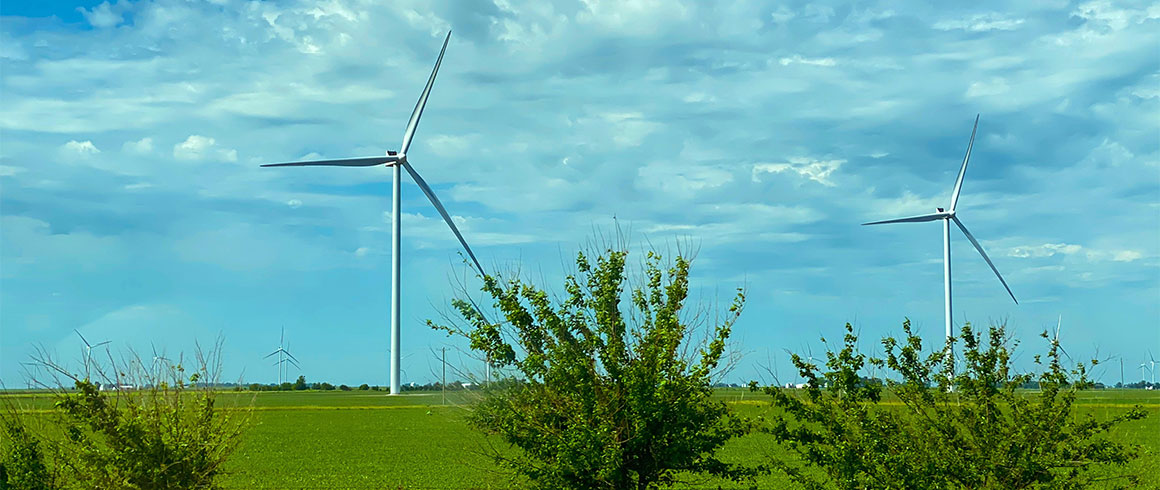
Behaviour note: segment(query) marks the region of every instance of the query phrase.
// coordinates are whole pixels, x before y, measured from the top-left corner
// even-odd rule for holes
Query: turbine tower
[[[448,213],[438,199],[433,191],[409,163],[407,154],[435,79],[452,32],[448,32],[431,74],[412,113],[405,130],[399,151],[387,151],[385,156],[364,157],[328,160],[292,162],[261,165],[265,167],[288,166],[333,166],[366,167],[381,165],[393,167],[392,215],[393,219],[392,238],[391,319],[390,394],[395,395],[400,393],[400,246],[401,223],[400,208],[400,199],[401,169],[405,169],[441,215],[472,260],[480,274],[484,274],[482,267]]]
[[[1018,301],[997,269],[978,242],[958,217],[956,212],[958,200],[977,129],[979,119],[977,115],[965,156],[953,188],[948,209],[938,208],[936,213],[910,217],[865,223],[862,225],[872,225],[896,223],[923,222],[939,220],[943,220],[943,251],[945,328],[947,339],[953,337],[952,314],[952,294],[950,244],[950,228],[952,220],[973,245],[988,264],[1017,305]],[[952,357],[953,364],[953,351],[948,345],[948,352]]]
[[[268,358],[274,355],[278,354],[278,359],[275,364],[278,369],[278,385],[280,386],[283,382],[283,377],[282,375],[285,363],[291,363],[300,369],[297,359],[285,348],[284,333],[284,328],[283,326],[278,348],[263,358]]]

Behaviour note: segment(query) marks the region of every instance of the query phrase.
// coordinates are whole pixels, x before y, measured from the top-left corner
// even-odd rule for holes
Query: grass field
[[[510,477],[498,470],[487,455],[498,442],[471,431],[464,422],[470,395],[449,394],[445,406],[439,393],[421,393],[390,397],[380,392],[329,392],[291,392],[223,393],[224,404],[253,405],[251,424],[241,445],[230,461],[225,486],[230,489],[426,488],[445,489],[513,487]],[[1114,436],[1120,440],[1144,445],[1144,453],[1129,469],[1145,478],[1143,488],[1160,488],[1160,392],[1137,390],[1105,390],[1080,393],[1079,412],[1107,418],[1140,403],[1150,414],[1145,420],[1123,425]],[[729,461],[754,463],[781,453],[761,436],[751,436],[730,442],[723,450],[722,457]],[[717,395],[745,416],[757,416],[770,410],[767,398],[738,389],[717,391]],[[727,482],[712,480],[691,480],[681,488],[747,488]],[[16,395],[20,405],[34,410],[47,408],[50,400],[44,396]],[[785,488],[787,483],[777,475],[757,481],[759,488]]]

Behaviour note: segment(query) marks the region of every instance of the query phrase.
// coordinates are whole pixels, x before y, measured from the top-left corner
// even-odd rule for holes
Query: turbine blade
[[[861,225],[873,225],[894,223],[913,222],[920,222],[933,221],[945,217],[945,213],[936,213],[932,214],[911,217],[888,220],[864,223]]]
[[[264,356],[264,358],[268,358],[278,353],[279,351],[277,350],[271,353],[266,356]]]
[[[432,190],[427,184],[408,162],[404,162],[402,166],[404,167],[427,196],[449,226],[468,254],[481,274],[485,274],[479,262],[449,215]]]
[[[1055,338],[1058,342],[1059,333],[1061,325],[1061,321],[1062,317],[1060,314],[1059,317],[1057,321],[1057,327],[1055,333]]]
[[[409,148],[434,82],[448,43],[451,35],[450,30],[446,37],[432,72],[426,85],[414,109],[406,128],[400,148],[399,153],[406,154]]]
[[[287,358],[286,361],[287,362],[294,365],[296,367],[300,369],[302,369],[301,368],[297,361],[293,360],[294,359]]]
[[[952,218],[957,225],[978,251],[985,260],[997,277],[1001,282],[1015,303],[1018,304],[1018,302],[1007,284],[999,272],[978,242],[956,216],[952,216]]]
[[[290,352],[286,351],[284,351],[285,353],[288,357],[289,358],[295,361],[297,361],[297,360]]]
[[[307,166],[334,166],[363,167],[374,166],[394,162],[398,160],[397,156],[384,155],[384,156],[350,158],[325,160],[303,161],[267,164],[259,165],[263,167]]]
[[[92,347],[84,336],[77,329],[73,329],[81,339],[84,344],[91,349]]]
[[[94,348],[103,345],[111,343],[111,341],[109,340],[107,340],[94,345],[93,346]]]
[[[979,119],[978,113],[964,159],[953,190],[949,209],[953,212],[956,208],[957,202],[961,189],[962,184],[969,159],[976,133]]]

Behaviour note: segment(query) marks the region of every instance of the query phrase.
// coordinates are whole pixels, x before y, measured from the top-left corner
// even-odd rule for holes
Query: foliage
[[[986,339],[968,324],[942,349],[924,355],[922,341],[906,321],[902,326],[907,339],[901,344],[893,338],[884,338],[885,359],[869,359],[870,363],[893,370],[902,378],[883,386],[858,376],[868,359],[857,351],[853,328],[847,324],[843,347],[838,353],[828,352],[825,370],[793,354],[793,362],[808,383],[802,392],[772,387],[764,389],[784,412],[763,429],[798,455],[799,464],[785,459],[770,461],[804,488],[1045,489],[1085,488],[1098,483],[1123,487],[1134,485],[1137,477],[1116,472],[1136,456],[1139,449],[1112,441],[1107,436],[1112,427],[1147,415],[1140,407],[1104,420],[1078,415],[1073,407],[1078,392],[1091,386],[1086,374],[1088,365],[1080,363],[1070,370],[1061,366],[1059,342],[1051,340],[1046,356],[1035,355],[1035,362],[1043,372],[1018,374],[1011,368],[1011,356],[1015,346],[1007,340],[1004,326],[991,326]],[[963,348],[964,369],[956,373],[949,353],[960,340]],[[897,398],[903,409],[884,406],[884,393]],[[1029,392],[1019,388],[1032,381],[1038,382],[1039,391]]]
[[[46,462],[67,488],[120,489],[217,489],[224,463],[235,448],[246,424],[247,411],[218,407],[215,376],[220,370],[220,343],[208,355],[198,352],[198,369],[187,377],[180,361],[161,372],[145,370],[137,357],[119,365],[110,359],[109,369],[95,369],[106,382],[98,383],[71,373],[45,356],[39,359],[43,365],[73,380],[73,389],[56,389],[54,407],[38,439],[49,446]]]
[[[308,386],[303,375],[300,375],[294,383],[293,386],[293,390],[299,391],[306,390]]]
[[[522,450],[516,454],[495,454],[497,462],[530,479],[538,488],[651,488],[672,484],[678,472],[695,472],[740,478],[752,472],[722,462],[713,455],[729,439],[749,432],[749,425],[731,412],[723,402],[711,400],[712,377],[722,360],[732,325],[741,312],[745,294],[739,290],[724,320],[711,329],[700,344],[686,338],[694,328],[685,317],[690,262],[680,255],[663,271],[659,255],[649,251],[643,263],[643,284],[631,290],[629,311],[623,311],[627,251],[609,249],[593,263],[583,252],[577,258],[578,274],[565,278],[565,297],[554,300],[542,289],[514,277],[502,285],[496,278],[485,275],[483,289],[504,321],[493,322],[471,301],[459,299],[452,303],[468,327],[430,326],[469,338],[472,348],[483,352],[494,368],[514,370],[521,381],[486,390],[482,401],[475,406],[469,421],[472,426]]]
[[[29,428],[22,421],[15,407],[6,402],[4,412],[0,414],[0,422],[4,436],[0,445],[0,489],[27,490],[46,490],[59,488],[59,473],[49,465],[41,442]]]

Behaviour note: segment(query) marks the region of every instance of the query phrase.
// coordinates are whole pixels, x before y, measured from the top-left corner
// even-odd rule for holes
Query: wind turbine
[[[111,341],[107,340],[94,344],[90,344],[84,336],[77,329],[73,329],[77,334],[85,345],[86,350],[85,361],[85,371],[86,369],[85,377],[88,381],[90,373],[91,353],[93,348],[99,347],[111,343]]]
[[[275,355],[278,355],[278,359],[275,364],[278,368],[278,385],[280,386],[283,382],[283,376],[282,376],[284,364],[288,362],[294,365],[300,369],[297,359],[285,348],[284,328],[283,326],[278,348],[263,358],[268,358]]]
[[[953,336],[952,325],[952,300],[950,246],[950,225],[953,221],[974,246],[990,267],[1017,305],[1018,302],[1005,281],[979,243],[957,216],[956,212],[958,200],[977,129],[979,119],[977,115],[967,149],[951,195],[949,209],[938,208],[936,213],[910,217],[865,223],[862,225],[872,225],[896,223],[923,222],[939,220],[943,220],[943,243],[945,324],[946,335],[948,339]],[[948,354],[952,356],[953,364],[953,351],[948,344]]]
[[[1149,361],[1149,371],[1151,374],[1151,384],[1155,385],[1155,366],[1156,362],[1151,353],[1148,349]]]
[[[1146,363],[1142,363],[1138,366],[1141,368],[1141,374],[1142,376],[1141,381],[1147,381],[1147,377],[1145,374],[1145,369],[1149,369],[1147,363],[1145,362]],[[1153,378],[1154,380],[1154,376],[1153,374]]]
[[[407,154],[438,71],[451,34],[449,31],[444,42],[428,81],[413,111],[404,133],[400,148],[398,152],[388,150],[384,156],[379,156],[326,160],[292,162],[261,165],[265,167],[288,166],[332,166],[365,167],[383,165],[393,168],[392,216],[393,220],[392,239],[391,357],[390,394],[395,395],[400,393],[400,242],[401,229],[400,200],[401,169],[405,169],[441,215],[464,248],[481,274],[483,269],[448,213],[429,186],[409,163]]]
[[[1062,315],[1059,315],[1056,330],[1055,328],[1054,342],[1058,347],[1060,351],[1066,356],[1069,361],[1073,360],[1059,342],[1059,335],[1061,324]]]

